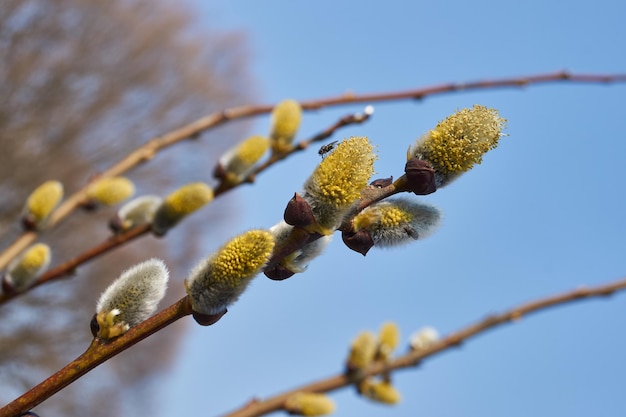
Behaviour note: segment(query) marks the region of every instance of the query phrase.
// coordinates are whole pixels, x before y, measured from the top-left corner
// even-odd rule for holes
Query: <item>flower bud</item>
[[[168,230],[180,222],[183,218],[212,201],[214,195],[212,188],[201,182],[196,182],[183,186],[166,197],[156,211],[152,224],[152,230],[155,235],[160,236],[164,235]]]
[[[353,218],[352,226],[357,233],[364,230],[369,232],[376,247],[387,247],[407,243],[417,239],[424,239],[438,227],[441,215],[438,209],[432,206],[401,198],[396,198],[378,202],[366,208]]]
[[[116,234],[130,229],[135,226],[152,223],[156,211],[162,202],[162,198],[154,195],[147,195],[145,196],[141,196],[131,200],[121,207],[110,222],[110,227]]]
[[[497,111],[480,105],[476,105],[472,108],[459,111],[439,123],[435,128],[424,135],[408,149],[407,159],[416,158],[429,162],[434,170],[436,187],[440,188],[470,169],[476,164],[481,164],[483,154],[496,147],[501,136],[506,120],[500,117]]]
[[[293,148],[292,142],[300,125],[302,114],[302,110],[300,104],[294,100],[289,99],[281,102],[273,109],[271,116],[271,124],[270,133],[271,145],[274,153],[283,153],[287,152]]]
[[[269,147],[269,140],[261,136],[252,136],[228,151],[221,157],[218,163],[218,168],[214,171],[214,176],[230,184],[236,184],[240,183],[246,179],[254,169],[255,165],[263,156]]]
[[[358,334],[356,338],[352,342],[347,363],[347,367],[348,371],[353,371],[363,369],[370,365],[374,360],[377,348],[377,343],[375,335],[371,332],[365,331]]]
[[[107,177],[99,180],[87,188],[86,195],[88,200],[85,206],[88,208],[94,208],[100,205],[103,206],[112,206],[130,197],[134,194],[135,190],[134,184],[128,179],[124,177]]]
[[[362,190],[367,186],[369,179],[374,172],[373,162],[376,158],[372,146],[366,137],[353,137],[338,144],[335,151],[322,160],[305,184],[303,197],[310,205],[317,221],[317,232],[326,235],[333,233],[353,204],[360,196]]]
[[[316,221],[312,210],[308,202],[297,193],[295,193],[293,198],[289,201],[284,213],[284,219],[287,224],[304,228],[313,225]]]
[[[365,397],[371,400],[390,405],[397,404],[401,398],[400,394],[388,381],[374,381],[370,379],[366,379],[359,384],[359,392]]]
[[[23,212],[22,221],[24,227],[29,230],[33,230],[44,226],[49,216],[63,198],[63,185],[57,181],[47,181],[38,187],[29,195]]]
[[[160,300],[164,297],[167,285],[169,273],[163,261],[154,258],[136,265],[125,271],[102,294],[97,304],[96,313],[91,323],[92,334],[96,337],[107,340],[122,335],[130,328],[145,320],[154,313]]]
[[[9,264],[2,281],[2,287],[5,293],[15,293],[24,291],[33,285],[36,281],[47,269],[50,263],[51,257],[51,251],[48,245],[42,243],[38,243],[31,246]]]
[[[327,395],[319,393],[299,392],[288,397],[284,405],[285,411],[291,414],[314,417],[332,413],[335,409],[335,404]]]
[[[208,316],[223,315],[227,307],[236,301],[251,281],[263,268],[271,256],[275,243],[273,235],[266,230],[251,230],[231,240],[215,253],[202,261],[194,268],[185,282],[185,286],[190,299],[193,311]]]
[[[439,337],[437,330],[431,327],[424,327],[411,336],[410,341],[410,345],[413,350],[423,350],[428,348],[438,341]]]
[[[421,160],[417,158],[410,158],[405,165],[405,172],[408,189],[416,195],[427,195],[436,191],[435,172],[427,161]]]
[[[349,248],[365,256],[370,249],[374,246],[374,241],[369,230],[363,229],[357,232],[351,231],[342,231],[342,239],[345,245]]]

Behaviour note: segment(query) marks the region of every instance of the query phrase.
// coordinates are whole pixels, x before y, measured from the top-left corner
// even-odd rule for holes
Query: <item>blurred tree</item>
[[[20,232],[17,222],[25,197],[37,186],[50,178],[61,181],[68,193],[84,185],[89,177],[149,138],[169,130],[199,115],[251,100],[251,81],[247,70],[245,40],[242,34],[221,32],[195,26],[191,12],[178,2],[125,0],[99,1],[62,0],[51,2],[40,0],[3,0],[0,5],[0,193],[3,203],[0,207],[0,245],[5,248]],[[173,268],[172,280],[184,276],[175,265],[186,266],[198,257],[199,235],[186,232],[195,225],[192,218],[165,240],[145,238],[79,270],[80,278],[41,287],[2,307],[0,332],[0,402],[6,403],[78,355],[90,341],[89,323],[99,292],[126,267],[143,258],[162,255]],[[46,403],[45,416],[70,415],[110,416],[132,411],[118,406],[131,403],[149,413],[149,402],[137,397],[133,403],[120,387],[133,385],[133,398],[140,392],[148,396],[151,390],[139,390],[139,385],[169,362],[182,327],[178,325],[143,343],[140,351],[130,350]],[[164,194],[186,181],[209,180],[210,174],[206,169],[229,144],[243,136],[246,125],[231,124],[220,131],[224,139],[210,145],[205,140],[183,145],[130,174],[140,193]],[[53,249],[53,265],[108,237],[106,224],[113,211],[103,210],[86,215],[79,213],[42,237]],[[214,209],[202,216],[223,216]],[[170,300],[181,294],[170,290]],[[173,163],[184,159],[184,167]],[[171,285],[181,291],[183,285]]]

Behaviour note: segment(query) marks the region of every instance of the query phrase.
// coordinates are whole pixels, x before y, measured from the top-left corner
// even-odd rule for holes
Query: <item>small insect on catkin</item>
[[[97,304],[96,313],[91,323],[91,329],[94,336],[106,340],[122,335],[129,329],[150,317],[156,309],[158,304],[165,294],[169,275],[167,268],[163,261],[154,258],[136,265],[125,271],[102,294]]]
[[[9,264],[2,281],[2,287],[4,292],[9,293],[16,293],[24,291],[33,285],[36,281],[47,269],[50,263],[51,257],[51,251],[48,245],[42,243],[38,243],[31,246]]]
[[[407,160],[414,158],[428,162],[434,170],[435,186],[440,188],[481,162],[484,154],[497,146],[499,140],[503,135],[502,131],[506,124],[506,119],[499,117],[497,110],[478,105],[461,110],[448,117],[433,129],[421,137],[408,149]]]
[[[28,230],[38,229],[44,226],[49,216],[63,198],[63,185],[57,181],[47,181],[38,187],[29,195],[24,208],[22,218],[22,225]]]
[[[171,228],[177,224],[186,216],[190,214],[212,201],[214,196],[213,189],[203,182],[195,182],[183,186],[166,197],[156,211],[152,224],[152,230],[155,235],[162,236]]]
[[[226,312],[227,307],[234,303],[245,290],[253,278],[260,273],[270,257],[275,244],[274,236],[266,230],[251,230],[236,237],[227,243],[215,253],[202,261],[195,267],[185,281],[185,286],[188,293],[196,321],[204,325],[212,324]]]
[[[100,180],[89,186],[86,192],[88,202],[84,205],[88,208],[94,208],[100,206],[113,206],[131,197],[135,191],[135,187],[131,180],[124,177],[108,177]]]
[[[280,102],[273,110],[271,116],[270,136],[272,151],[278,154],[290,151],[293,147],[292,143],[301,123],[302,113],[302,109],[300,105],[296,100],[288,99]]]
[[[299,392],[288,397],[284,405],[285,411],[291,414],[312,417],[326,415],[332,413],[335,409],[335,404],[327,395],[319,393]]]

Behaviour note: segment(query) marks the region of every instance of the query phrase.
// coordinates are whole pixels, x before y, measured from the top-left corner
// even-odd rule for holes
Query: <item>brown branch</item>
[[[191,307],[186,296],[169,307],[134,327],[121,336],[108,342],[97,339],[94,340],[86,351],[59,371],[10,403],[0,409],[0,417],[17,417],[36,406],[81,377],[102,363],[170,324],[187,315],[191,314]]]
[[[522,87],[532,84],[539,84],[555,82],[602,83],[626,82],[626,74],[576,74],[563,71],[558,72],[510,78],[462,83],[450,83],[416,89],[385,93],[363,94],[346,93],[342,95],[301,102],[303,110],[315,110],[325,107],[358,103],[367,103],[413,99],[420,99],[434,95],[469,90],[511,87]],[[274,105],[245,105],[210,114],[162,136],[153,138],[102,173],[97,178],[109,177],[119,175],[153,158],[158,152],[186,139],[194,138],[203,132],[232,120],[241,119],[268,113],[273,109]],[[52,214],[47,227],[53,227],[78,207],[85,199],[87,185],[70,196]],[[25,232],[0,254],[0,269],[4,268],[9,262],[37,238],[37,234],[33,232]]]
[[[486,318],[453,333],[423,350],[413,350],[387,363],[376,363],[363,371],[362,377],[378,375],[396,370],[418,366],[422,360],[454,347],[458,346],[467,340],[488,330],[507,323],[519,321],[524,316],[558,306],[585,299],[610,296],[616,292],[626,290],[626,278],[614,282],[590,288],[582,287],[563,293],[536,300],[520,305],[502,313],[487,316]],[[222,416],[225,417],[256,417],[276,411],[283,410],[286,399],[298,392],[328,392],[349,386],[355,382],[343,374],[338,374],[285,392],[263,400],[250,401],[240,408]]]
[[[40,277],[27,291],[47,282],[73,275],[77,267],[120,246],[133,239],[137,238],[150,232],[150,225],[143,225],[131,229],[121,234],[112,236],[103,242],[89,249],[70,260],[65,262],[50,270]],[[214,196],[216,198],[227,191],[235,188],[247,182],[253,182],[255,176],[264,171],[279,161],[284,159],[298,151],[304,150],[312,143],[323,140],[331,136],[340,128],[354,124],[361,124],[370,118],[372,112],[356,113],[345,115],[332,125],[311,138],[302,141],[295,145],[293,150],[277,156],[273,156],[253,171],[250,178],[242,183],[229,185],[223,181],[216,189]],[[26,293],[26,291],[17,293],[4,293],[0,294],[0,305],[19,295]]]

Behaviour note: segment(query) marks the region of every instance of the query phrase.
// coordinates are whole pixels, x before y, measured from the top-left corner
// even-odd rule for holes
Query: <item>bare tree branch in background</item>
[[[4,98],[0,110],[0,194],[4,203],[0,207],[0,246],[4,247],[20,233],[15,222],[24,199],[36,186],[49,179],[59,179],[68,190],[80,188],[109,161],[118,159],[150,137],[172,129],[195,115],[199,115],[251,99],[244,38],[241,34],[198,29],[184,6],[165,1],[143,2],[133,0],[95,1],[62,0],[56,2],[9,0],[0,3],[0,95]],[[88,322],[84,332],[75,332],[75,322],[91,315],[95,298],[104,287],[138,256],[153,256],[169,251],[168,258],[196,259],[197,236],[182,242],[168,239],[161,242],[147,240],[80,271],[93,277],[80,283],[58,283],[36,294],[30,294],[4,308],[0,332],[0,402],[7,401],[71,359],[89,341]],[[50,403],[47,415],[113,415],[121,413],[112,408],[123,391],[118,386],[144,383],[146,375],[159,370],[155,363],[167,364],[175,348],[175,336],[144,346],[150,353],[128,353],[134,357],[120,368],[115,361]],[[133,178],[138,188],[150,192],[172,186],[170,177],[204,180],[211,174],[202,169],[208,160],[215,159],[221,151],[199,141],[192,151],[181,149],[176,156],[162,155],[157,164],[137,170]],[[53,246],[55,259],[65,259],[109,235],[106,225],[111,212],[96,212],[86,215],[79,213],[43,238]],[[245,125],[225,128],[222,148],[241,137]],[[173,157],[186,160],[184,170],[169,161]],[[102,227],[84,227],[98,222]],[[181,228],[194,227],[191,221]],[[181,294],[171,293],[172,300]]]

